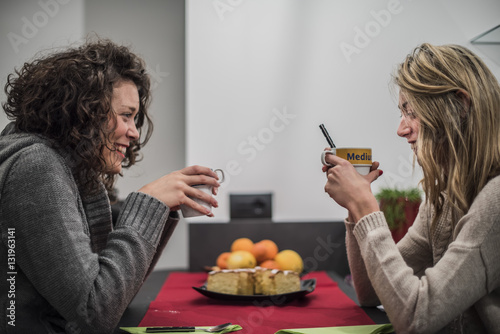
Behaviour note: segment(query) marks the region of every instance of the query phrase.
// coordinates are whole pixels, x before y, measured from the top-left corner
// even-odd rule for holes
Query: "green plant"
[[[394,230],[407,223],[406,222],[405,206],[409,203],[419,203],[421,200],[421,191],[417,188],[411,188],[406,190],[402,190],[390,188],[382,188],[376,196],[376,197],[380,204],[381,209],[384,213],[387,222],[390,229]]]

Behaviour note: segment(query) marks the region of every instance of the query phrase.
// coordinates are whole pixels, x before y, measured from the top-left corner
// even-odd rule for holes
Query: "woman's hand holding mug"
[[[198,216],[207,215],[205,211],[201,211],[193,207],[186,204],[181,204],[180,208],[182,212],[184,218],[194,217]],[[213,200],[212,194],[216,196],[218,188],[208,184],[204,184],[200,184],[192,185],[192,187],[204,193],[209,195]],[[191,196],[190,198],[195,202],[203,207],[210,212],[209,213],[208,216],[213,217],[213,213],[211,211],[213,205],[209,202],[203,199],[203,198]],[[225,177],[222,169],[216,169],[212,171],[219,175],[218,179],[220,183],[224,182]]]
[[[349,216],[356,222],[365,215],[379,210],[378,204],[371,190],[370,184],[382,174],[382,170],[378,170],[379,162],[371,162],[371,149],[370,152],[370,165],[362,167],[368,167],[368,171],[366,171],[366,175],[361,175],[351,162],[332,153],[332,149],[329,148],[322,152],[323,171],[327,174],[327,182],[325,186],[325,192],[340,205],[349,211]],[[347,157],[353,157],[352,155]]]
[[[190,207],[203,215],[214,216],[211,212],[211,207],[215,207],[219,206],[212,194],[217,194],[217,190],[220,186],[219,177],[215,171],[207,167],[199,166],[190,166],[181,170],[170,173],[142,187],[139,191],[150,195],[162,201],[169,207],[171,211],[178,210],[182,206]],[[206,185],[210,187],[211,193],[207,193],[192,186],[201,184]],[[208,206],[200,205],[199,200],[210,205]]]

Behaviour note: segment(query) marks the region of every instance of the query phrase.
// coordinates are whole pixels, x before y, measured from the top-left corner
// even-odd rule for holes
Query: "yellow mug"
[[[329,151],[323,151],[321,155],[321,160],[324,165],[329,166],[333,166],[325,160],[326,154],[332,154],[342,158],[350,162],[361,175],[366,175],[370,172],[370,168],[372,164],[372,148],[333,148]]]

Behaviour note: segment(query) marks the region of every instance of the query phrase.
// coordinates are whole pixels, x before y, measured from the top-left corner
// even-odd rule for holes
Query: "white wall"
[[[423,42],[438,44],[456,43],[464,45],[483,55],[480,49],[469,44],[469,40],[500,23],[500,2],[488,0],[473,1],[389,0],[366,1],[296,0],[207,1],[189,0],[187,4],[187,161],[225,169],[230,178],[219,194],[220,208],[214,211],[219,222],[229,220],[228,194],[233,193],[274,192],[274,221],[309,221],[342,220],[346,211],[334,203],[324,192],[325,177],[321,170],[319,155],[327,144],[318,127],[322,122],[326,125],[337,146],[371,146],[375,160],[380,161],[385,174],[371,187],[374,192],[385,186],[404,188],[417,185],[421,172],[412,173],[412,159],[408,144],[395,134],[399,119],[396,94],[388,89],[392,71],[414,47]],[[499,78],[500,65],[485,57],[485,60]],[[202,217],[199,221],[214,221]]]

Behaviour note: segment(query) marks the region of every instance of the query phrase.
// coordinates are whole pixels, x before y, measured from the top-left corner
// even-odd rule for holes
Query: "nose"
[[[402,117],[399,124],[397,131],[398,136],[402,137],[406,137],[407,136],[411,133],[411,129],[406,120],[405,117]]]
[[[140,136],[135,123],[133,120],[129,123],[131,123],[128,128],[127,135],[131,140],[138,140]]]

